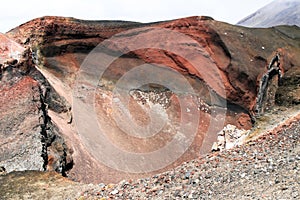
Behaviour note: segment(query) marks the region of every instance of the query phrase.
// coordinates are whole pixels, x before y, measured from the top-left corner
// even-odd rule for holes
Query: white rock
[[[241,129],[238,129],[236,126],[229,124],[225,127],[218,133],[217,142],[216,142],[218,145],[217,149],[220,150],[225,149],[229,149],[239,145],[243,142],[246,136],[249,132],[249,131]],[[212,150],[216,150],[216,147],[213,147]]]
[[[216,142],[214,142],[212,146],[211,152],[212,151],[216,151],[220,150],[218,146],[218,143]]]
[[[120,192],[116,189],[115,189],[110,193],[113,195],[115,195],[119,193]]]

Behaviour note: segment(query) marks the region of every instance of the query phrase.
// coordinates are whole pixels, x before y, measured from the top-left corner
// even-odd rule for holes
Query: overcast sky
[[[73,17],[81,19],[113,20],[125,20],[143,22],[149,22],[166,20],[190,16],[195,16],[208,15],[219,21],[223,21],[234,24],[243,18],[254,12],[260,8],[273,1],[274,0],[47,0],[28,0],[24,1],[16,0],[6,0],[1,2],[0,23],[1,21],[0,32],[5,32],[25,22],[35,18],[48,15],[55,16],[60,16]]]

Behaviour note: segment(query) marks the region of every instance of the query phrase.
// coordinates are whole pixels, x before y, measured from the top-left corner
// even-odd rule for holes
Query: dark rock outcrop
[[[275,104],[275,95],[278,88],[278,86],[282,84],[282,79],[283,73],[281,68],[280,67],[280,57],[279,53],[276,53],[276,54],[272,59],[269,64],[267,68],[267,72],[263,75],[259,83],[259,85],[256,103],[255,110],[256,115],[260,115],[264,113],[266,109],[267,110],[272,108]]]

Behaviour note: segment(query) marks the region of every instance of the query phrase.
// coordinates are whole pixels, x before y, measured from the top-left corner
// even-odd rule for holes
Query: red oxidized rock
[[[105,72],[94,94],[86,93],[95,99],[95,109],[97,113],[98,120],[103,123],[103,128],[110,140],[125,151],[142,153],[154,151],[167,145],[173,138],[182,119],[187,125],[192,121],[185,118],[181,119],[180,114],[187,116],[200,116],[196,129],[195,137],[190,146],[180,158],[161,171],[174,167],[185,161],[198,157],[200,152],[210,151],[212,143],[216,140],[216,133],[229,123],[244,129],[251,129],[251,115],[257,96],[258,81],[264,72],[272,54],[280,47],[283,53],[281,63],[284,71],[292,77],[300,66],[300,61],[297,55],[299,51],[299,41],[290,39],[289,32],[300,32],[298,27],[290,27],[289,31],[279,27],[275,29],[250,29],[219,22],[207,17],[192,17],[156,23],[144,24],[131,22],[113,21],[85,21],[72,18],[54,17],[44,17],[32,20],[8,32],[6,36],[23,45],[31,48],[34,54],[35,64],[39,66],[39,70],[51,84],[46,86],[50,91],[47,101],[49,102],[48,113],[54,125],[66,141],[65,145],[56,145],[57,149],[62,148],[64,153],[68,148],[73,150],[74,165],[69,174],[71,178],[86,182],[116,182],[123,179],[144,176],[145,174],[130,174],[109,168],[93,157],[93,146],[84,146],[80,137],[77,133],[72,114],[72,94],[81,64],[92,49],[102,42],[116,34],[122,33],[113,39],[118,42],[109,44],[107,56],[118,51],[124,54],[114,61]],[[194,89],[194,94],[185,94],[179,97],[164,86],[150,84],[130,91],[129,110],[134,120],[130,123],[120,117],[120,122],[124,122],[124,129],[127,130],[133,127],[133,122],[142,126],[150,123],[149,116],[147,112],[153,106],[161,105],[164,115],[155,118],[158,122],[162,121],[167,123],[155,136],[146,139],[132,136],[120,128],[113,117],[123,114],[122,109],[114,110],[112,106],[120,102],[121,97],[115,97],[112,91],[118,80],[130,70],[146,63],[154,63],[153,69],[163,68],[172,69],[180,73]],[[162,48],[143,48],[126,52],[130,47],[147,45],[154,42],[150,31],[140,31],[142,27],[148,29],[158,29],[163,30],[159,36],[162,46],[168,46],[170,50]],[[189,107],[182,111],[178,99],[182,98],[187,105],[195,105],[196,110]],[[180,47],[185,52],[192,52],[186,57],[176,54],[175,49]],[[53,162],[54,154],[50,154],[47,161],[57,167],[60,162]],[[170,31],[186,36],[170,39]],[[165,74],[157,73],[157,78],[163,80]],[[39,76],[32,75],[37,80],[44,82]],[[72,162],[67,156],[61,160]],[[225,117],[225,124],[219,122]],[[129,30],[131,34],[121,34]],[[278,30],[286,32],[279,35]],[[145,36],[142,40],[137,36]],[[87,86],[81,90],[88,90]],[[212,133],[207,135],[208,129]],[[128,48],[117,49],[124,46]],[[169,81],[181,81],[178,79]]]

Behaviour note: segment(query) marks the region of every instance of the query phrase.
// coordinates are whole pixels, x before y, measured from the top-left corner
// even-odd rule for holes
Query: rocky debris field
[[[300,199],[300,191],[300,121],[295,121],[290,125],[285,127],[280,131],[264,135],[253,141],[251,141],[242,146],[229,150],[213,153],[206,156],[183,164],[173,170],[147,178],[135,180],[124,180],[117,184],[105,184],[101,183],[97,185],[75,183],[62,178],[51,175],[37,175],[35,182],[32,174],[18,172],[0,176],[0,186],[1,184],[0,196],[5,199],[14,199],[18,198],[31,199],[38,195],[40,200],[43,196],[47,199]],[[19,184],[21,180],[25,184]],[[45,176],[49,177],[44,179]]]
[[[99,195],[106,197],[120,199],[145,199],[149,198],[158,199],[180,199],[184,198],[191,199],[300,199],[300,141],[299,137],[300,133],[300,122],[296,121],[290,126],[277,133],[265,135],[256,140],[234,149],[213,154],[185,163],[181,166],[171,171],[154,176],[150,178],[141,179],[131,182],[124,181],[106,190],[101,191]],[[94,196],[96,194],[87,192],[86,195]]]

